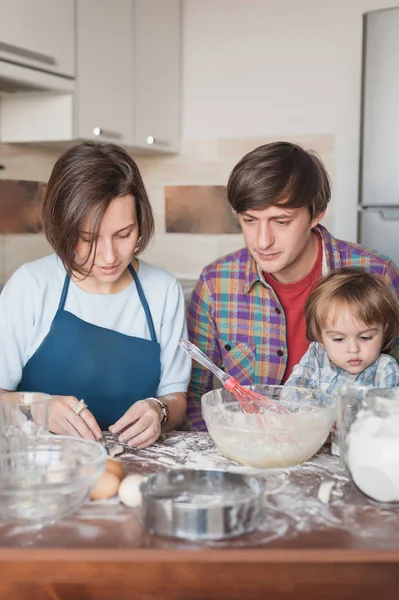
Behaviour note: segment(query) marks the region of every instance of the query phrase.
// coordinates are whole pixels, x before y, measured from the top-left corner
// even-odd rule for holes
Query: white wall
[[[333,234],[348,240],[355,240],[357,215],[360,107],[362,26],[362,13],[390,6],[389,0],[185,0],[184,17],[183,138],[188,140],[215,138],[330,134],[334,136],[334,155],[335,169],[332,173],[334,211]]]

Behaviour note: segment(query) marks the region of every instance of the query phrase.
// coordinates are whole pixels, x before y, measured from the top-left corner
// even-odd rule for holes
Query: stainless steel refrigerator
[[[399,268],[399,7],[366,13],[363,18],[363,56],[360,180],[359,228],[359,242],[390,256]]]

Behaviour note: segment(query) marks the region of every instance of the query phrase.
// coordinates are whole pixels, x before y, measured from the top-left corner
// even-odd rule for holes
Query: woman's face
[[[76,257],[78,264],[87,261],[83,268],[87,265],[88,271],[93,264],[90,276],[92,283],[105,284],[112,284],[118,281],[125,272],[132,259],[139,235],[135,201],[132,195],[128,195],[115,198],[110,204],[104,215],[100,228],[97,243],[90,256],[88,254],[92,237],[90,214],[83,225],[79,235],[79,240],[76,250]]]

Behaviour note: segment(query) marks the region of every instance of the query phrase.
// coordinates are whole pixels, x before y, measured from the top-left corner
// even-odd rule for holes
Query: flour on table
[[[185,432],[177,432],[171,436],[162,436],[159,442],[143,450],[139,451],[140,460],[151,462],[170,468],[206,469],[217,470],[226,470],[232,472],[253,474],[260,471],[260,470],[238,464],[222,455],[207,433],[188,434]],[[119,458],[126,459],[135,458],[135,452],[131,452],[127,449]]]

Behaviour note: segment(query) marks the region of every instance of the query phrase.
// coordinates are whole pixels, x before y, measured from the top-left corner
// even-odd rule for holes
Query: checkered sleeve
[[[390,356],[386,355],[381,355],[378,362],[375,380],[375,386],[383,388],[390,388],[399,386],[399,366],[395,359]]]
[[[188,307],[187,318],[188,332],[190,341],[203,351],[209,358],[219,366],[222,366],[222,361],[217,339],[216,328],[212,311],[212,300],[208,290],[207,283],[202,275],[194,289]],[[207,430],[206,426],[201,414],[201,398],[203,394],[213,389],[213,376],[211,372],[203,367],[198,363],[193,361],[191,377],[187,399],[187,412],[186,429],[205,431]]]
[[[390,286],[396,293],[399,299],[399,271],[395,264],[391,261],[386,263],[383,275],[382,276],[382,280]],[[395,360],[399,363],[399,331],[396,338],[395,345],[391,353]]]
[[[318,389],[320,384],[320,361],[318,348],[319,344],[312,342],[307,351],[298,364],[294,368],[291,374],[284,385],[289,386],[305,387],[311,389]]]

